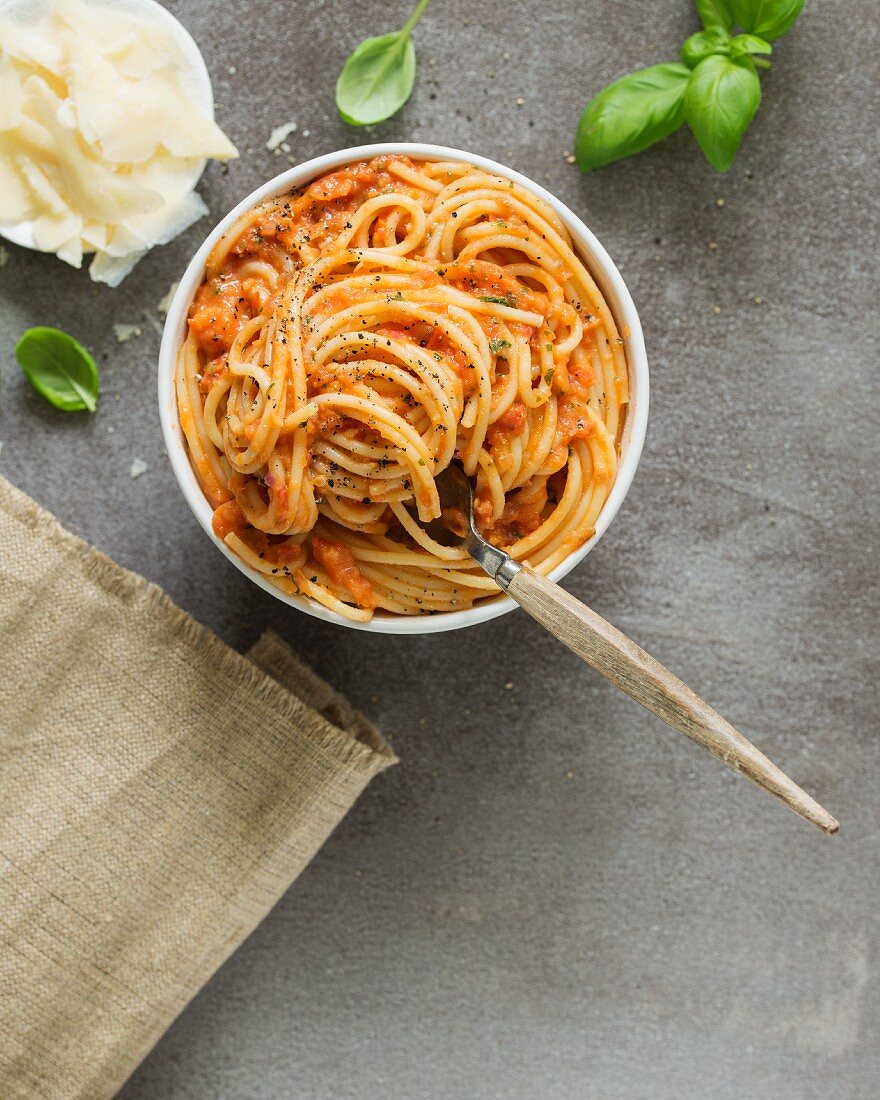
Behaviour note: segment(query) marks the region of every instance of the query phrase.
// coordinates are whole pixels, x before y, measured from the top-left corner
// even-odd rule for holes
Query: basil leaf
[[[94,359],[76,340],[60,330],[49,327],[35,327],[26,331],[16,345],[15,355],[25,374],[36,391],[56,407],[65,411],[95,411],[100,386],[98,372]]]
[[[336,90],[337,107],[343,120],[354,126],[368,125],[384,121],[402,107],[411,94],[415,77],[415,50],[409,37],[396,32],[379,37],[365,39],[347,59],[337,81]]]
[[[731,166],[743,135],[759,106],[761,97],[760,82],[751,60],[745,56],[734,60],[726,56],[714,55],[703,59],[691,74],[684,100],[684,116],[709,162],[720,172],[727,171]]]
[[[348,123],[355,126],[371,125],[385,120],[398,111],[408,100],[413,88],[416,70],[416,57],[410,34],[429,1],[420,0],[407,22],[400,31],[366,39],[358,45],[345,61],[336,83],[336,102],[340,116]]]
[[[736,58],[744,55],[761,54],[771,55],[773,51],[771,44],[758,36],[750,34],[742,34],[735,37],[731,43],[729,57]]]
[[[788,32],[798,17],[803,7],[804,0],[731,0],[731,7],[736,20],[744,30],[767,40],[771,40],[782,36]]]
[[[694,68],[705,57],[716,53],[725,54],[729,53],[731,49],[731,36],[726,30],[720,27],[714,27],[691,35],[684,43],[680,52],[681,61],[690,68]]]
[[[729,0],[695,0],[695,5],[703,25],[707,30],[714,27],[718,27],[729,31],[733,25],[733,17]]]
[[[582,171],[593,169],[641,151],[678,129],[683,119],[682,107],[690,71],[686,66],[676,63],[667,63],[639,70],[608,85],[588,104],[579,121],[575,144],[577,163]]]

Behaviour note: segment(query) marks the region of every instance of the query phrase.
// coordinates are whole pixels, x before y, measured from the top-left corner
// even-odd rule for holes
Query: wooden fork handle
[[[834,818],[713,709],[667,669],[617,629],[558,585],[524,565],[510,579],[507,591],[524,609],[553,635],[630,696],[674,728],[702,746],[730,768],[745,775],[786,804],[790,809],[829,834],[837,833],[839,826]]]

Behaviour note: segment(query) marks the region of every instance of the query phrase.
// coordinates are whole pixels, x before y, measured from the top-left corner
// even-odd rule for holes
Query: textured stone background
[[[123,1092],[126,1100],[209,1098],[657,1100],[874,1100],[880,1079],[878,944],[877,502],[876,25],[860,0],[811,0],[764,81],[766,101],[730,174],[715,175],[684,131],[649,153],[583,178],[564,161],[581,107],[604,82],[635,67],[670,58],[696,23],[688,0],[433,1],[416,34],[421,69],[413,100],[397,118],[365,135],[336,119],[332,87],[342,59],[360,38],[401,25],[409,3],[182,0],[169,5],[200,42],[215,83],[219,119],[245,154],[225,175],[212,165],[201,184],[214,219],[285,164],[263,148],[272,127],[295,118],[297,160],[374,137],[438,141],[501,159],[550,188],[584,217],[620,265],[642,314],[652,368],[652,413],[644,459],[625,507],[601,545],[566,583],[666,662],[841,817],[841,836],[827,840],[641,711],[518,614],[461,633],[403,640],[349,632],[294,613],[256,590],[211,547],[184,506],[163,456],[154,396],[157,303],[210,227],[207,220],[147,258],[116,292],[51,259],[13,249],[0,277],[3,296],[0,410],[1,471],[117,560],[165,586],[175,600],[238,647],[270,625],[392,735],[403,762],[376,782],[296,886],[176,1023]],[[30,391],[12,358],[13,340],[28,324],[60,324],[99,355],[105,390],[96,417],[57,414]],[[110,322],[141,322],[141,338],[117,345]],[[150,469],[133,483],[127,470],[136,456]]]

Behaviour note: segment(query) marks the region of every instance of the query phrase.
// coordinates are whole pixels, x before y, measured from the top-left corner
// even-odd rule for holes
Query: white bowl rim
[[[629,489],[641,455],[647,426],[649,391],[648,365],[641,323],[629,290],[608,253],[587,226],[559,199],[527,177],[491,159],[459,149],[426,143],[400,142],[356,146],[324,154],[287,169],[246,195],[216,226],[193,257],[182,276],[167,313],[159,354],[158,389],[160,419],[168,458],[183,496],[195,517],[220,551],[258,586],[286,604],[322,620],[350,628],[385,634],[425,634],[457,629],[489,621],[518,607],[507,595],[467,609],[421,616],[398,616],[376,613],[367,623],[350,620],[308,598],[285,594],[236,556],[211,530],[212,510],[199,485],[188,456],[179,424],[174,387],[175,359],[184,333],[187,312],[204,272],[207,257],[217,240],[244,212],[265,199],[309,182],[322,173],[352,162],[381,155],[402,154],[417,160],[449,160],[469,163],[520,184],[547,201],[564,222],[614,314],[625,345],[629,377],[630,400],[621,445],[621,457],[612,490],[599,515],[593,536],[552,571],[550,578],[559,581],[586,557],[614,519]]]

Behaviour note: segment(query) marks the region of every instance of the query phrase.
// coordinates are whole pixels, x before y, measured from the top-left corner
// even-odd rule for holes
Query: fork
[[[828,835],[838,832],[839,822],[677,677],[625,635],[553,581],[488,542],[477,530],[474,519],[472,483],[455,461],[435,477],[442,517],[425,523],[413,516],[431,537],[442,544],[463,547],[473,559],[496,583],[545,629],[632,698],[671,726],[703,747],[731,769],[746,776]]]

